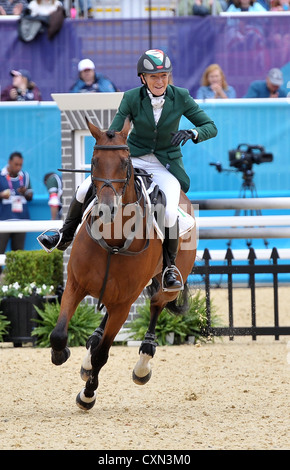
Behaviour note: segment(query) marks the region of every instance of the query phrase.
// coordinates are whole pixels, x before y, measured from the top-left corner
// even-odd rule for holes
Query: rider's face
[[[148,87],[152,94],[156,96],[160,96],[164,94],[168,85],[169,79],[169,73],[166,72],[162,73],[151,74],[147,74],[147,73],[142,76],[142,80],[144,84],[146,82]]]

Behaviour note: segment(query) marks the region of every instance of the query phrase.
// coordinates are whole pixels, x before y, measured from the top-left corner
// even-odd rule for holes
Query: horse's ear
[[[97,140],[101,137],[102,133],[102,132],[99,128],[94,125],[88,120],[86,116],[85,115],[85,119],[89,129],[93,137]]]
[[[122,130],[121,129],[120,134],[122,134],[125,139],[127,139],[128,134],[131,128],[131,122],[128,116],[127,117],[124,123]]]

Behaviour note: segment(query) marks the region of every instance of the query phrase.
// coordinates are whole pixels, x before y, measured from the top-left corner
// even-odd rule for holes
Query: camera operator
[[[31,80],[30,74],[27,70],[21,69],[19,70],[11,70],[9,74],[13,77],[12,81],[12,85],[7,86],[1,93],[1,101],[42,101],[41,93],[37,86]]]

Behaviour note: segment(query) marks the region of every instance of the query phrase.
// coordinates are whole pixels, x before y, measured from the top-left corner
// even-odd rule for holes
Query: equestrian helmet
[[[166,53],[165,54],[162,50],[155,49],[149,50],[142,54],[138,61],[137,66],[137,72],[138,76],[144,73],[149,73],[151,74],[167,72],[170,73],[172,70],[172,65],[170,60]]]

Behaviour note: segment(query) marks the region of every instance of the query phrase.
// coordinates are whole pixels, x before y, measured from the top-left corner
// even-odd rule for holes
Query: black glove
[[[196,137],[193,131],[191,130],[179,130],[178,132],[174,133],[172,131],[171,135],[173,135],[172,139],[171,140],[171,145],[176,146],[180,145],[181,142],[182,147],[189,139],[194,140]]]

